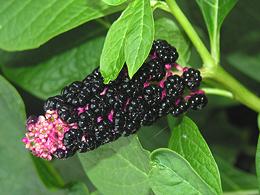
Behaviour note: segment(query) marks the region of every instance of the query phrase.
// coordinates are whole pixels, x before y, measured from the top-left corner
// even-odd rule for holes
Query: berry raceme
[[[102,77],[98,69],[96,69],[82,81],[76,81],[65,87],[61,90],[61,94],[47,99],[44,105],[45,116],[30,117],[27,122],[27,131],[26,136],[23,141],[28,149],[35,155],[45,159],[50,160],[54,157],[61,159],[67,158],[74,155],[77,151],[82,153],[95,149],[102,145],[115,140],[122,136],[127,136],[134,133],[143,125],[150,125],[160,117],[170,114],[176,117],[184,113],[189,109],[196,110],[202,109],[207,103],[207,99],[203,91],[198,89],[201,81],[200,72],[192,68],[182,67],[176,63],[178,56],[176,49],[163,40],[154,41],[150,55],[147,60],[131,80],[129,77],[126,66],[122,69],[117,79],[105,85]]]

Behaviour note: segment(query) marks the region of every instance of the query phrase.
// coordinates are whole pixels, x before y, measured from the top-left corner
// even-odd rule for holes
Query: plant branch
[[[102,25],[106,28],[109,29],[111,25],[111,23],[110,23],[104,19],[100,18],[96,19],[96,22],[100,23]]]
[[[221,67],[220,66],[215,69],[212,69],[215,71],[211,71],[207,69],[202,69],[201,71],[203,78],[208,78],[213,80],[220,84],[222,86],[233,94],[233,99],[234,99],[240,102],[253,110],[257,112],[260,112],[260,98],[259,98],[250,91],[238,81],[228,73]]]
[[[224,192],[223,195],[258,195],[259,193],[260,192],[256,189],[252,189],[252,190],[237,191],[231,192]]]
[[[221,89],[215,88],[202,88],[202,89],[206,94],[210,94],[217,95],[233,99],[233,94],[229,91]]]
[[[190,39],[200,55],[203,61],[203,66],[208,67],[212,67],[216,66],[214,60],[210,54],[208,50],[203,43],[191,24],[182,11],[177,4],[175,0],[166,0],[171,12],[172,13],[183,28],[186,33]]]
[[[152,0],[150,1],[151,5],[151,6],[153,9],[154,10],[158,8],[159,8],[167,12],[171,13],[171,11],[166,3],[162,1]]]
[[[169,7],[171,12],[175,17],[182,27],[190,39],[197,50],[203,61],[203,68],[201,71],[203,77],[211,79],[215,81],[232,93],[234,99],[238,101],[247,106],[256,112],[260,112],[260,99],[255,95],[251,92],[231,75],[225,71],[222,67],[217,65],[208,50],[203,43],[191,24],[177,4],[175,0],[166,0],[166,2]]]

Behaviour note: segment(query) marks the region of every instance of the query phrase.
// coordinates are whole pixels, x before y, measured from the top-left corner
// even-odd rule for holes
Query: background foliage
[[[176,10],[175,1],[167,0],[169,8],[165,2],[142,0],[129,1],[125,0],[71,0],[65,1],[47,0],[43,3],[36,0],[16,0],[10,1],[0,0],[0,124],[0,189],[3,194],[109,194],[253,194],[257,194],[260,183],[255,173],[260,174],[260,146],[258,139],[258,131],[260,124],[260,119],[255,111],[259,111],[260,104],[246,91],[219,71],[214,79],[210,78],[209,71],[219,64],[256,94],[259,95],[260,52],[259,8],[260,4],[258,0],[245,1],[231,0],[199,0],[195,1],[183,0],[177,2],[211,53],[207,54],[195,36],[189,37],[193,32],[185,28],[185,19]],[[49,162],[33,157],[25,150],[21,140],[25,131],[26,114],[42,114],[43,99],[58,93],[63,86],[75,80],[81,80],[95,68],[100,65],[101,71],[107,82],[116,78],[125,61],[131,76],[137,71],[147,56],[154,38],[165,39],[178,48],[180,56],[179,63],[202,68],[206,81],[203,86],[209,94],[209,106],[199,113],[190,113],[186,116],[176,119],[169,116],[161,119],[152,126],[142,128],[137,134],[103,146],[91,152],[79,155],[65,161],[57,160]],[[236,98],[242,105],[231,98]],[[210,95],[212,93],[222,96]]]

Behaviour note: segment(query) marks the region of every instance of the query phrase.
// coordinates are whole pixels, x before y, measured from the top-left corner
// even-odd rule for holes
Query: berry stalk
[[[236,100],[245,105],[251,109],[257,112],[260,112],[260,98],[255,95],[244,86],[237,80],[233,77],[220,66],[218,66],[214,71],[202,69],[201,72],[203,76],[203,78],[207,78],[215,81],[222,85],[225,88],[232,93],[232,98]]]
[[[61,159],[67,158],[73,155],[77,152],[86,152],[97,148],[102,145],[116,140],[122,136],[128,136],[136,132],[142,125],[150,125],[159,118],[171,114],[176,117],[184,113],[190,109],[195,110],[201,110],[207,103],[207,98],[204,93],[199,87],[202,79],[199,71],[193,68],[183,67],[176,63],[179,55],[176,49],[163,40],[158,40],[154,42],[150,55],[147,60],[131,80],[129,77],[126,66],[121,71],[117,79],[107,84],[103,84],[103,79],[98,69],[95,70],[82,81],[76,81],[65,87],[61,90],[61,94],[47,99],[44,105],[45,116],[31,117],[27,120],[27,130],[26,137],[22,139],[26,146],[34,155],[45,159],[50,160],[54,157]]]

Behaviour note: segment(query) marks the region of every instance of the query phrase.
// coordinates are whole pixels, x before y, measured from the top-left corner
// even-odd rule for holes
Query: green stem
[[[256,112],[260,112],[260,99],[251,92],[228,73],[220,66],[217,66],[213,58],[203,43],[191,24],[177,4],[175,0],[166,0],[171,12],[175,17],[182,27],[190,39],[200,55],[203,61],[202,76],[206,78],[212,79],[220,84],[233,94],[233,98],[247,106]]]
[[[258,195],[259,193],[259,192],[256,188],[255,190],[253,189],[251,190],[238,191],[230,192],[224,192],[223,195]]]
[[[100,18],[95,20],[106,28],[109,29],[111,25],[111,23],[110,23],[104,19]]]
[[[167,3],[172,13],[183,28],[186,33],[190,39],[200,55],[203,61],[205,67],[212,67],[216,66],[214,60],[203,43],[191,24],[182,11],[177,4],[175,0],[166,0]]]
[[[251,92],[244,86],[221,67],[220,66],[215,69],[213,69],[213,71],[205,69],[201,72],[203,77],[206,78],[212,79],[220,84],[233,94],[233,98],[238,101],[242,103],[253,110],[257,112],[260,112],[260,99]]]
[[[152,0],[150,2],[151,6],[153,9],[154,10],[158,8],[160,8],[160,9],[170,13],[172,12],[170,10],[166,3],[162,1]]]
[[[222,96],[233,99],[233,94],[229,91],[221,89],[215,88],[202,88],[202,89],[206,94],[210,94]]]

